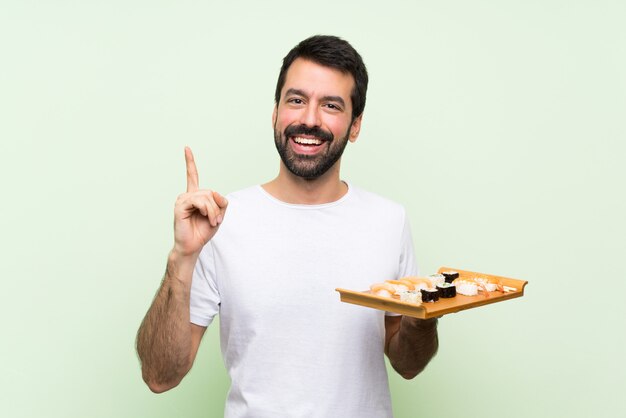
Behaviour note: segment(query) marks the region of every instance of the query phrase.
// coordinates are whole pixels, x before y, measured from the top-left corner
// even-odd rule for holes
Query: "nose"
[[[309,103],[303,111],[301,117],[301,124],[311,127],[317,127],[321,126],[321,122],[319,108],[315,103]]]

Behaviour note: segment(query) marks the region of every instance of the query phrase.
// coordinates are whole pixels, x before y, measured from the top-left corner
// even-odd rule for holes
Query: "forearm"
[[[399,330],[391,337],[387,351],[390,362],[393,368],[406,379],[411,379],[421,372],[426,366],[436,353],[438,348],[437,319],[424,320],[403,316],[401,322]]]
[[[191,326],[190,321],[189,304],[192,275],[196,257],[181,257],[172,252],[168,258],[167,269],[161,286],[139,329],[137,337],[137,350],[142,366],[143,379],[154,392],[161,392],[176,386],[189,370],[192,362]]]

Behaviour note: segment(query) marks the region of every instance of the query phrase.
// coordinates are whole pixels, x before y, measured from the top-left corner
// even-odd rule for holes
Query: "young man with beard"
[[[187,168],[187,191],[178,198],[175,208],[175,244],[170,253],[162,285],[138,332],[137,344],[144,379],[153,392],[162,392],[176,386],[191,368],[204,331],[216,314],[220,315],[221,349],[231,381],[225,412],[227,417],[391,417],[391,404],[384,358],[385,352],[395,370],[408,380],[421,372],[437,351],[437,321],[387,315],[380,311],[340,303],[334,288],[366,289],[371,283],[417,274],[410,231],[402,206],[340,180],[340,158],[348,141],[353,142],[358,138],[364,109],[368,78],[361,56],[345,41],[331,36],[315,36],[302,41],[284,58],[276,89],[276,104],[272,116],[275,144],[282,160],[277,178],[267,183],[230,194],[228,200],[215,191],[199,189],[197,172],[191,150],[185,149]]]

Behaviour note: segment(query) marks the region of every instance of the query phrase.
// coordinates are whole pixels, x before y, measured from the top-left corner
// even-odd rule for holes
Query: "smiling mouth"
[[[325,141],[321,139],[315,138],[308,138],[297,136],[295,137],[291,137],[291,141],[292,140],[297,144],[305,146],[317,146],[322,145]]]

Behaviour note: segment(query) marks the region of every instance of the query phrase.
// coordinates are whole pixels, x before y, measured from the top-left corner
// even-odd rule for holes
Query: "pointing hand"
[[[185,147],[185,155],[187,174],[187,191],[179,196],[175,205],[175,220],[174,224],[175,234],[175,245],[174,250],[180,254],[186,256],[198,254],[206,243],[215,235],[224,217],[228,201],[217,192],[207,189],[199,190],[198,174],[193,155],[190,147]]]

